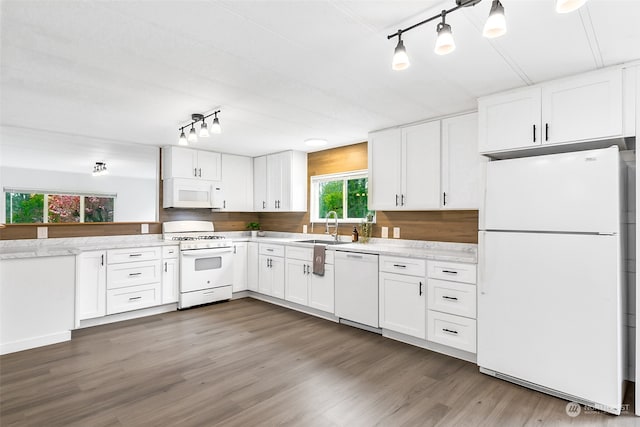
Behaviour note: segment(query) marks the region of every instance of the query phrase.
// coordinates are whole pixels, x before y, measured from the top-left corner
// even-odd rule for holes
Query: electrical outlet
[[[400,227],[394,227],[393,230],[393,238],[397,238],[396,239],[400,238]]]
[[[149,224],[141,224],[141,234],[148,234],[149,232]]]
[[[40,239],[44,239],[48,238],[48,227],[37,227],[37,238]]]
[[[307,234],[308,230],[307,226],[305,223],[303,226],[303,234]]]
[[[381,237],[384,238],[388,238],[388,227],[383,227],[385,226],[381,227]]]

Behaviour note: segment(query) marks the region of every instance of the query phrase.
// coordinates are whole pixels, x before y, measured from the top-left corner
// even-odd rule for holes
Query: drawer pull
[[[444,299],[456,301],[459,299],[456,297],[452,297],[444,295],[441,297]]]
[[[141,272],[137,272],[135,273],[129,273],[130,278],[131,277],[138,276],[142,274]]]
[[[457,275],[458,273],[457,271],[449,270],[442,270],[443,273]]]
[[[442,331],[445,332],[450,333],[456,335],[458,334],[458,332],[454,330],[451,330],[446,328],[442,328]]]
[[[131,297],[130,296],[129,301],[133,301],[138,300],[142,298],[141,296],[137,296],[135,297]]]
[[[138,253],[134,254],[129,254],[129,257],[138,257],[142,256],[142,253]]]
[[[273,252],[275,250],[271,248],[267,248],[266,251],[271,252]]]
[[[399,264],[395,264],[392,266],[399,268],[408,268],[406,267],[408,266]]]

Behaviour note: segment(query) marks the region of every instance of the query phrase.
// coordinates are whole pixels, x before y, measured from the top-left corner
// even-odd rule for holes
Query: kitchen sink
[[[311,239],[313,240],[309,240],[295,241],[295,243],[303,243],[314,244],[333,245],[337,245],[349,243],[349,242],[330,240],[319,240]]]

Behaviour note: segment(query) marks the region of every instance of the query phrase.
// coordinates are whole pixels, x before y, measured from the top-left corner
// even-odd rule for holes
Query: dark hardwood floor
[[[237,426],[272,425],[311,426],[516,426],[550,425],[638,426],[632,406],[620,417],[599,413],[583,413],[573,419],[564,412],[567,402],[480,374],[476,365],[266,303],[246,298],[225,303],[76,331],[72,341],[0,357],[0,425],[59,426]]]

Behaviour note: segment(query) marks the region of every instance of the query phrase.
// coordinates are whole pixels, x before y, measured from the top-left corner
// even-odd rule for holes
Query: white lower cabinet
[[[286,269],[285,292],[285,299],[292,302],[317,309],[325,312],[334,313],[334,288],[335,284],[333,262],[334,256],[334,252],[325,252],[324,275],[313,274],[313,249],[293,246],[287,246],[286,251]]]
[[[161,300],[161,288],[160,283],[152,283],[150,284],[111,289],[107,289],[107,314],[112,314],[134,310],[159,305]]]
[[[234,243],[233,252],[233,286],[232,288],[233,292],[240,292],[248,289],[248,271],[247,264],[248,256],[247,258],[248,244],[245,242],[241,242],[237,243]]]
[[[162,304],[167,304],[177,302],[179,295],[179,262],[178,258],[179,250],[179,246],[171,246],[163,247],[162,283],[162,292],[161,294]]]
[[[427,340],[472,353],[476,353],[476,298],[476,265],[443,261],[428,261],[427,276],[428,301],[427,320]]]
[[[310,279],[308,269],[310,262],[301,260],[286,258],[285,275],[285,299],[292,302],[303,305],[308,305],[308,300],[309,294],[308,290]]]
[[[76,313],[76,321],[105,316],[106,312],[106,251],[90,251],[80,253],[77,257]]]
[[[380,268],[379,286],[380,292],[380,304],[379,309],[380,327],[386,329],[426,340],[426,269],[424,260],[383,256],[380,256],[379,262]],[[411,274],[402,274],[398,272],[407,273]]]
[[[334,301],[335,281],[334,270],[334,266],[330,264],[325,264],[323,276],[312,274],[309,289],[309,298],[308,305],[313,308],[330,313],[335,313]]]
[[[284,248],[282,245],[260,244],[259,249],[258,292],[263,294],[284,299],[285,289],[285,284]]]

